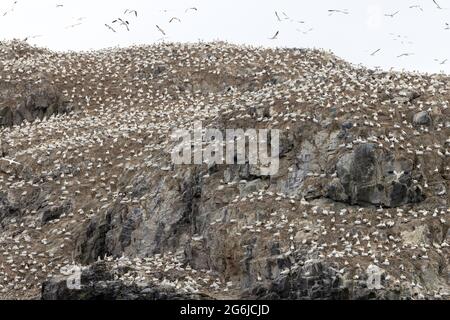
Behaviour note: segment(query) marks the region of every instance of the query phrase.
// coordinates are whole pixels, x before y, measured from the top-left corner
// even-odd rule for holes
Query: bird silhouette
[[[278,11],[275,11],[275,15],[276,15],[278,21],[282,21],[277,12]]]
[[[276,31],[276,32],[273,37],[272,37],[268,39],[273,40],[277,39],[278,35],[279,35],[279,31]]]
[[[29,39],[33,39],[38,38],[43,36],[41,35],[35,35],[31,36],[25,37],[23,41],[25,42]]]
[[[112,23],[119,23],[119,25],[121,25],[125,27],[126,27],[127,31],[130,31],[129,26],[129,22],[120,18],[118,18],[114,20],[113,19]]]
[[[438,9],[443,10],[443,8],[438,4],[436,0],[433,0],[433,2],[436,6]]]
[[[386,14],[384,15],[392,18],[400,12],[401,11],[397,11],[391,14]]]
[[[381,49],[382,48],[378,49],[371,53],[370,55],[373,56],[381,50]]]
[[[116,33],[116,30],[109,25],[107,24],[104,25],[107,27],[107,28],[115,33]]]
[[[157,29],[165,36],[166,34],[163,29],[162,29],[157,25],[156,24]]]
[[[80,25],[83,23],[79,22],[77,23],[75,23],[65,27],[66,29],[70,29]]]
[[[423,8],[419,5],[413,5],[408,7],[411,9],[418,9],[423,12]]]
[[[301,32],[303,34],[307,34],[313,30],[315,30],[313,28],[309,28],[308,30],[303,31],[299,29],[296,29],[297,32]]]
[[[20,163],[16,161],[10,159],[4,158],[0,158],[0,160],[6,161],[10,163],[11,164],[15,164],[20,165]]]
[[[138,16],[138,12],[135,10],[126,9],[124,12],[124,14],[134,14],[136,18]]]
[[[17,3],[17,1],[14,1],[14,2],[10,8],[2,14],[4,15],[2,16],[5,16],[9,13],[14,11],[15,6]]]
[[[342,10],[334,9],[330,9],[328,10],[329,14],[330,15],[331,15],[335,13],[339,13],[348,15],[349,14],[348,10]]]

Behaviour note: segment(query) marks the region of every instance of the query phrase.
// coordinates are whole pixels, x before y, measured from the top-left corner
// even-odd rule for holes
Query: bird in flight
[[[386,14],[384,15],[392,18],[400,12],[401,11],[397,11],[391,14]]]
[[[398,55],[397,58],[399,58],[413,55],[413,53],[405,53]]]
[[[56,8],[59,8],[65,6],[62,4],[56,4]]]
[[[445,23],[445,27],[446,25],[445,30],[450,30],[450,24],[449,23]]]
[[[157,28],[165,37],[166,33],[165,34],[164,30],[162,30],[157,24],[156,26]]]
[[[105,24],[106,27],[113,32],[116,33],[116,30],[109,25],[107,24]]]
[[[373,56],[378,53],[381,49],[382,48],[380,48],[376,50],[369,55]]]
[[[32,35],[34,36],[29,36],[25,37],[23,41],[25,42],[29,40],[29,39],[33,39],[38,38],[43,36],[41,35]]]
[[[442,10],[443,8],[438,4],[436,0],[433,0],[433,2],[437,7],[438,9]]]
[[[124,14],[134,14],[136,18],[138,15],[138,14],[136,10],[134,10],[126,9],[124,12]]]
[[[120,23],[120,25],[122,25],[126,27],[127,31],[131,31],[129,29],[129,22],[120,18],[113,20],[112,23]]]
[[[197,11],[199,10],[195,7],[190,7],[192,8],[188,8],[184,11],[187,12],[191,10],[196,11]]]
[[[448,60],[449,59],[442,60],[442,61],[438,59],[434,59],[434,61],[439,62],[440,65],[444,65]]]
[[[307,30],[303,31],[302,30],[297,28],[296,31],[298,32],[302,32],[300,33],[306,34],[312,31],[313,30],[314,30],[312,27]]]
[[[275,14],[277,18],[277,20],[281,22],[282,21],[277,12],[276,10],[275,13]]]
[[[2,16],[5,16],[9,13],[14,11],[15,6],[17,3],[17,1],[14,1],[14,2],[10,8],[2,14],[4,15]]]
[[[423,12],[423,8],[419,5],[413,5],[408,7],[411,9],[415,9],[414,8],[418,9]]]
[[[280,31],[276,31],[276,32],[273,37],[272,37],[268,39],[273,40],[277,39],[279,32]]]
[[[181,22],[181,20],[180,19],[176,17],[172,17],[169,22],[169,23],[173,23],[171,22],[176,21]]]
[[[343,10],[333,9],[329,9],[328,11],[330,16],[331,15],[335,13],[348,14],[349,14],[348,10]]]
[[[68,29],[73,28],[82,24],[83,23],[80,22],[73,24],[66,27],[66,29]]]

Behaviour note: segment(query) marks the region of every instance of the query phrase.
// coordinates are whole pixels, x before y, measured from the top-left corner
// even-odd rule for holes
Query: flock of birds
[[[117,24],[126,28],[127,31],[130,31],[130,24],[129,20],[125,20],[121,18],[117,18],[112,21],[112,24]],[[138,13],[136,10],[126,9],[123,14],[125,15],[130,14],[134,15],[135,19],[136,18],[138,17]],[[176,22],[180,22],[181,24],[181,20],[177,17],[171,17],[168,22],[171,23]],[[166,32],[158,25],[154,25],[160,33],[164,36],[166,36]],[[115,33],[117,32],[115,28],[108,24],[105,24],[105,28],[106,27],[111,31]],[[195,11],[199,10],[195,7],[192,7],[185,10],[186,14],[190,11]]]
[[[138,18],[138,14],[137,10],[131,9],[125,9],[121,17],[116,18],[111,21],[111,23],[105,23],[104,25],[110,32],[117,33],[121,29],[129,31],[131,26],[130,18]],[[305,21],[292,19],[284,12],[275,11],[275,16],[278,22],[288,21],[300,24],[305,24]],[[343,15],[348,15],[352,13],[347,9],[328,9],[329,16],[338,14]],[[156,24],[155,27],[160,34],[164,40],[167,36],[167,32],[161,26]],[[4,11],[3,16],[5,16],[12,13],[18,1],[14,1],[10,7]],[[66,27],[68,29],[81,25],[84,17],[82,17]],[[395,18],[400,14],[402,10],[396,10],[395,12],[383,14],[386,17]],[[408,9],[423,12],[425,11],[421,5],[410,5]],[[438,10],[448,10],[448,8],[443,8],[437,0],[431,0],[434,4],[435,8]],[[169,24],[176,22],[181,23],[182,20],[178,17],[174,16],[167,20]],[[414,55],[414,52],[405,52],[397,55],[397,59]],[[310,27],[304,30],[299,29],[295,29],[303,34],[307,34],[313,31],[314,27]],[[277,40],[280,34],[280,30],[278,30],[268,39],[273,40]],[[374,56],[378,54],[382,51],[382,48],[378,48],[371,52],[369,56]],[[196,7],[190,7],[185,10],[186,13],[199,11]],[[441,66],[447,63],[448,59],[435,59]],[[450,30],[450,26],[447,21],[444,26],[444,30]],[[26,38],[26,40],[43,36],[41,35],[34,35]],[[63,8],[64,4],[56,4],[56,8]],[[399,34],[397,37],[401,37]]]
[[[281,21],[287,20],[298,23],[303,24],[306,22],[302,21],[291,19],[286,13],[282,12],[281,15],[275,10],[275,15],[278,22],[283,22]],[[349,15],[350,11],[346,9],[328,9],[329,16],[336,14]],[[384,14],[385,17],[393,18],[397,16],[402,11],[398,10],[391,13]],[[406,53],[397,54],[397,58],[407,57],[415,54],[407,51]],[[422,12],[425,10],[419,5],[412,5],[407,8],[412,9],[419,10]],[[441,7],[439,3],[435,0],[432,0],[438,10],[446,10],[450,9]],[[371,52],[369,56],[374,56],[381,52],[383,48],[378,48]],[[278,29],[273,36],[268,39],[273,40],[277,40],[280,33]],[[297,29],[297,31],[302,32],[304,35],[314,30],[312,27],[304,31]],[[435,59],[440,65],[444,65],[448,60],[448,59],[441,60]],[[444,26],[444,30],[450,30],[450,25],[446,22]],[[401,35],[397,35],[397,38],[402,37]],[[407,43],[412,44],[411,41]]]
[[[117,33],[118,28],[122,28],[130,32],[130,23],[129,16],[136,18],[138,17],[138,11],[133,9],[125,9],[123,13],[122,17],[115,18],[110,24],[106,23],[104,25],[107,29],[114,33]],[[82,21],[86,17],[81,17],[76,20],[76,22],[67,26],[66,29],[70,29],[82,25]],[[3,16],[10,15],[14,10],[18,2],[19,1],[14,1],[12,5],[5,12],[4,10]],[[181,22],[180,18],[176,17],[171,17],[168,22],[170,23],[177,22]],[[185,13],[194,12],[199,10],[195,7],[190,7],[185,10]],[[162,28],[157,25],[154,25],[163,36],[167,36],[165,32]],[[34,35],[32,36],[26,37],[24,41],[43,36],[41,35]],[[56,4],[56,8],[64,8],[64,4]]]

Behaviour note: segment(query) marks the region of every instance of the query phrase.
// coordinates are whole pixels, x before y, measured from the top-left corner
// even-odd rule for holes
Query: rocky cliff
[[[449,232],[450,142],[450,76],[391,72],[354,66],[326,52],[316,50],[251,48],[222,43],[192,44],[164,44],[87,52],[55,52],[16,42],[0,43],[0,298],[29,299],[222,299],[226,298],[277,299],[446,299],[450,298]],[[260,166],[252,164],[173,165],[170,154],[176,143],[170,137],[174,129],[192,128],[194,121],[201,121],[204,128],[280,129],[280,170],[273,176],[262,175]],[[79,289],[66,287],[73,268],[81,269]]]

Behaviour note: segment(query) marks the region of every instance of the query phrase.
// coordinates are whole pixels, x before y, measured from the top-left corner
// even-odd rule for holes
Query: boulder
[[[415,114],[413,118],[413,123],[416,125],[426,125],[426,126],[430,125],[432,120],[431,117],[427,111],[422,111],[420,112]]]

